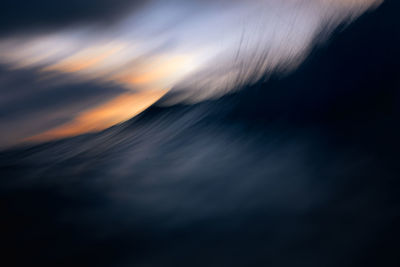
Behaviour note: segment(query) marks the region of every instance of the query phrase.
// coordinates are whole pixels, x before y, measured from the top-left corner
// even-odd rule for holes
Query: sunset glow
[[[106,92],[113,96],[104,103],[88,106],[77,111],[69,110],[58,119],[66,122],[53,124],[58,120],[46,114],[50,127],[43,128],[41,132],[14,141],[13,143],[29,140],[44,140],[81,134],[82,133],[101,130],[120,122],[127,120],[156,101],[169,90],[173,90],[176,96],[170,103],[183,101],[193,103],[207,99],[219,97],[245,84],[250,84],[264,77],[265,73],[291,71],[300,65],[314,46],[322,28],[328,33],[344,22],[351,21],[364,12],[381,4],[382,0],[358,0],[346,1],[324,0],[278,0],[222,1],[215,3],[208,1],[203,5],[175,0],[162,1],[154,0],[132,12],[128,12],[104,29],[91,23],[52,30],[34,32],[28,35],[19,34],[0,37],[0,63],[10,70],[34,71],[37,80],[42,82],[39,87],[54,86],[47,83],[49,77],[53,77],[53,83],[93,83],[100,87],[104,84],[120,87],[121,92]],[[80,95],[79,90],[70,94]]]
[[[115,98],[104,104],[81,113],[74,120],[70,122],[35,136],[23,140],[24,142],[39,141],[43,141],[68,137],[85,133],[99,131],[108,127],[110,127],[133,117],[144,110],[163,96],[168,90],[157,90],[155,91],[146,91],[135,93],[123,94]]]

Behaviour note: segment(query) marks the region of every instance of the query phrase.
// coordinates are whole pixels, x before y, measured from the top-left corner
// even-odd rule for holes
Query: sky
[[[47,0],[28,1],[20,0],[4,0],[0,13],[0,148],[28,142],[42,142],[101,130],[132,118],[170,92],[175,92],[170,104],[180,102],[193,103],[212,98],[216,98],[262,78],[266,73],[292,71],[306,58],[311,49],[328,37],[337,26],[351,22],[363,13],[380,5],[382,0],[188,0],[84,0],[57,1]]]

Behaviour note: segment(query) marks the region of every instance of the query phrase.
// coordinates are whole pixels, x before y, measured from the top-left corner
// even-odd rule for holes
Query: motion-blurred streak
[[[120,21],[114,32],[96,30],[67,33],[63,26],[57,33],[47,35],[45,48],[41,46],[41,37],[25,36],[27,42],[21,43],[13,37],[2,44],[1,51],[5,64],[0,66],[0,146],[19,139],[41,141],[75,135],[79,136],[35,144],[0,150],[0,249],[2,266],[191,267],[400,267],[400,261],[400,21],[398,17],[400,0],[386,1],[375,11],[352,21],[375,2],[369,1],[276,0],[267,1],[213,0],[183,1],[155,0],[135,15]],[[322,47],[312,47],[330,34],[331,39]],[[253,14],[246,23],[239,21],[244,13]],[[340,22],[347,26],[333,30]]]
[[[163,96],[166,91],[158,90],[153,91],[147,91],[136,93],[130,93],[122,94],[102,105],[101,105],[77,115],[72,121],[34,136],[24,139],[23,142],[42,141],[57,139],[78,135],[82,133],[98,131],[108,127],[110,127],[133,117],[144,110]]]
[[[346,1],[324,0],[266,0],[205,2],[201,4],[196,1],[152,1],[138,14],[121,18],[120,22],[111,29],[105,30],[94,27],[86,27],[35,36],[24,37],[20,39],[11,37],[0,42],[0,60],[18,67],[33,66],[43,66],[43,71],[74,72],[82,78],[93,77],[111,79],[129,86],[148,84],[160,78],[160,68],[165,68],[164,75],[177,77],[160,83],[161,89],[173,87],[191,90],[194,98],[199,93],[198,100],[215,95],[220,95],[220,90],[227,92],[248,82],[258,81],[266,72],[280,71],[296,67],[304,58],[312,47],[314,39],[323,31],[329,32],[341,23],[353,20],[367,9],[379,5],[381,0],[356,0]],[[146,56],[148,62],[125,65],[129,61],[133,62],[152,47],[157,47],[160,42],[171,44]],[[139,72],[152,61],[159,65],[150,68],[156,69],[154,74],[146,72],[145,77],[130,77],[132,70]],[[177,66],[175,56],[189,58]],[[170,25],[157,34],[158,29],[166,23]],[[239,86],[235,84],[226,83],[227,80],[240,82]],[[200,75],[202,81],[199,86],[196,77]],[[190,17],[184,15],[188,13],[196,14]],[[206,94],[195,90],[207,90]],[[212,75],[201,75],[205,71]],[[181,18],[185,21],[179,21],[173,18]],[[165,57],[172,57],[164,61]]]
[[[174,98],[170,98],[168,103],[188,102],[193,103],[222,96],[266,77],[270,74],[292,71],[300,65],[322,36],[326,38],[339,25],[349,23],[369,9],[376,7],[383,2],[379,0],[352,0],[348,1],[322,0],[291,0],[209,1],[156,0],[141,4],[133,13],[125,12],[109,26],[84,20],[69,27],[61,27],[51,31],[46,28],[28,33],[22,32],[8,34],[0,39],[0,63],[14,69],[40,69],[39,79],[55,72],[67,76],[66,80],[85,82],[95,80],[100,83],[113,83],[133,92],[173,91]],[[111,125],[99,117],[97,126],[80,126],[65,132],[77,134],[86,132],[90,129],[103,129]],[[138,107],[132,106],[132,112],[127,105],[126,112],[120,112],[111,120],[116,123],[128,120],[127,114],[136,114],[144,106],[138,103]],[[94,111],[102,107],[88,106],[86,112]],[[153,104],[146,101],[146,106]],[[72,122],[66,125],[76,125]],[[80,94],[78,89],[75,94]]]

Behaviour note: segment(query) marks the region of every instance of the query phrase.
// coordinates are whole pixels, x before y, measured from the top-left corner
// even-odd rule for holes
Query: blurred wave
[[[0,152],[2,242],[6,256],[18,265],[61,266],[319,266],[398,266],[399,214],[399,157],[400,115],[399,74],[400,43],[396,4],[392,1],[338,33],[327,47],[312,51],[310,56],[298,70],[285,76],[271,75],[266,83],[258,82],[232,94],[190,105],[182,103],[168,106],[162,104],[175,97],[172,92],[133,119],[101,132]]]
[[[276,74],[283,76],[299,67],[315,47],[326,41],[336,29],[342,29],[367,11],[375,8],[382,4],[381,0],[294,0],[200,1],[166,0],[139,1],[121,0],[115,1],[103,0],[97,4],[75,1],[69,3],[63,16],[56,16],[63,12],[49,0],[39,0],[31,9],[31,13],[22,13],[17,10],[18,2],[5,1],[5,8],[17,17],[6,15],[0,28],[0,101],[5,104],[1,111],[0,122],[5,128],[0,133],[0,147],[8,147],[21,143],[53,140],[101,130],[128,120],[156,102],[169,91],[168,100],[164,99],[163,104],[194,103],[223,96]],[[17,18],[29,25],[21,28]],[[101,96],[101,101],[90,101]]]
[[[155,0],[135,5],[134,13],[121,15],[119,20],[108,27],[87,22],[53,31],[46,30],[25,34],[10,34],[0,39],[0,62],[16,68],[40,68],[44,74],[55,71],[63,73],[74,74],[74,79],[86,80],[95,79],[108,82],[114,82],[132,90],[174,90],[182,93],[180,98],[193,102],[219,96],[249,83],[253,83],[264,77],[265,73],[289,71],[297,67],[322,37],[326,38],[339,25],[349,23],[369,9],[379,6],[382,0],[285,0],[209,1]],[[107,1],[102,1],[99,9],[105,8]],[[119,1],[115,8],[119,8],[125,1]]]

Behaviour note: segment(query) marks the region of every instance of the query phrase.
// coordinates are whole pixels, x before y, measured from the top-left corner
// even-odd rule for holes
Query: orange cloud
[[[109,73],[106,69],[100,70],[125,46],[121,45],[115,46],[101,47],[92,47],[41,69],[45,72],[50,71],[54,71],[66,73],[76,73],[82,78],[94,76],[104,80],[115,82],[125,87],[142,91],[133,93],[126,93],[115,98],[104,104],[88,110],[80,114],[70,122],[39,134],[22,140],[24,142],[39,142],[79,135],[85,133],[99,131],[129,119],[133,117],[148,107],[162,97],[168,90],[164,88],[169,88],[173,81],[177,79],[192,69],[191,65],[193,58],[188,55],[166,55],[166,54],[155,56],[146,62],[132,62],[132,64],[124,65]],[[154,90],[154,88],[162,88],[163,90]]]
[[[139,88],[144,89],[156,87],[169,87],[174,81],[179,79],[193,68],[193,56],[187,55],[161,55],[143,64],[134,64],[123,69],[118,73],[114,74],[110,79],[111,80],[129,87]]]
[[[29,142],[40,142],[48,140],[65,138],[66,137],[74,136],[85,133],[99,131],[129,119],[141,112],[161,98],[166,92],[166,90],[154,90],[152,91],[145,91],[137,93],[131,93],[123,94],[115,98],[104,104],[79,114],[73,121],[32,137],[28,138],[22,141]]]
[[[105,60],[116,53],[122,49],[122,47],[115,47],[104,49],[104,48],[100,50],[95,48],[91,48],[86,51],[77,54],[60,61],[54,64],[44,68],[43,71],[50,71],[71,72],[75,72],[87,70],[96,67]]]

